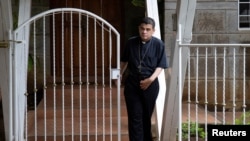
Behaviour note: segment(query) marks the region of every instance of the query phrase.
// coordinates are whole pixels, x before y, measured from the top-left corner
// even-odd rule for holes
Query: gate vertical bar
[[[78,22],[79,26],[78,24],[79,28],[79,44],[78,42],[79,46],[79,67],[80,65],[79,70],[79,102],[80,114],[79,118],[80,126],[80,137],[79,141],[82,141],[82,83],[83,85],[82,78],[82,52],[81,54],[82,50],[82,42],[81,44],[82,40],[81,41],[82,33],[82,26],[81,28],[82,20],[81,14],[80,12],[78,13],[79,19],[79,24]]]
[[[225,92],[226,78],[226,49],[224,46],[223,51],[223,99],[222,97],[223,101],[223,124],[225,124],[226,123],[225,118],[225,109],[226,103],[225,99],[226,93]]]
[[[47,94],[46,96],[47,90],[46,92],[47,87],[46,80],[46,35],[45,37],[46,33],[46,18],[47,17],[43,16],[43,63],[44,61],[43,66],[43,73],[44,71],[43,78],[43,84],[44,88],[43,86],[44,92],[43,91],[44,99],[44,141],[47,141],[47,116],[46,101],[47,97],[46,99]]]
[[[35,141],[37,141],[37,105],[36,107],[37,103],[36,99],[37,94],[37,90],[36,86],[37,88],[36,79],[36,71],[37,73],[36,66],[36,60],[37,62],[36,55],[37,44],[36,39],[36,21],[35,19],[33,26],[33,42],[34,46],[33,49],[33,53],[34,67],[33,65],[34,73],[34,104],[35,102],[34,106],[35,114],[34,119],[35,117],[34,121],[35,121],[34,125],[35,135]]]
[[[112,41],[111,30],[109,27],[109,55],[110,53],[109,60],[109,69],[111,70],[111,64],[112,60],[111,62],[112,58],[111,56],[112,50]],[[112,117],[113,113],[112,110],[111,110],[110,111],[110,141],[114,140],[113,139],[112,134],[113,134],[112,130],[113,132],[113,126],[112,128],[113,121]],[[110,109],[113,109],[112,108],[112,82],[113,81],[109,80],[110,90],[109,96],[110,100],[110,104],[109,105]],[[111,73],[111,71],[110,72],[110,76],[112,76]],[[119,84],[119,79],[118,82]],[[118,87],[119,89],[119,86]]]
[[[55,28],[55,15],[54,11],[52,17],[53,21],[52,19],[52,24],[53,30],[52,28],[53,32],[52,30],[53,33],[52,34],[53,38],[52,36],[53,41],[52,46],[53,50],[52,48],[53,52],[53,63],[52,61],[53,67],[53,74],[52,72],[53,76],[53,93],[55,93],[56,89],[56,67],[54,66],[56,66],[55,51],[55,44],[56,46],[55,39],[56,35],[55,30],[54,26]]]
[[[71,84],[70,82],[71,90],[71,132],[72,136],[71,137],[72,141],[74,141],[74,81],[73,76],[74,76],[73,72],[74,74],[73,55],[73,33],[74,35],[73,30],[73,14],[71,10],[70,12],[70,57],[71,55],[70,59],[71,63],[70,62],[71,66],[70,73],[71,73],[70,78],[71,76]]]
[[[214,47],[214,112],[215,110],[214,115],[215,119],[214,120],[215,124],[217,124],[217,104],[218,106],[217,99],[217,47]]]
[[[208,64],[208,49],[206,46],[205,51],[205,104],[204,102],[205,106],[205,122],[206,124],[208,119],[207,120],[208,111],[207,113],[208,107],[208,82],[207,84],[208,76],[208,70],[207,72]],[[207,132],[207,124],[205,126],[205,132]],[[207,137],[206,140],[204,141],[207,141]]]
[[[246,54],[246,47],[243,47],[243,83],[242,81],[243,85],[243,106],[242,104],[243,110],[243,115],[244,113],[243,120],[243,124],[246,124],[246,115],[245,117],[246,109],[246,56],[245,58]]]
[[[196,86],[195,95],[195,123],[199,123],[198,120],[199,122],[198,111],[198,107],[199,101],[198,97],[199,93],[199,49],[200,48],[196,47],[196,72],[195,70],[196,74],[196,81],[194,82],[196,82],[195,86],[196,84],[195,88]],[[198,133],[198,130],[196,130],[196,140],[198,140],[198,135],[197,137]],[[198,124],[194,125],[196,126],[196,129],[198,129]]]
[[[233,106],[233,123],[231,124],[235,124],[235,117],[236,105],[235,101],[236,103],[236,96],[235,98],[236,94],[236,77],[235,79],[236,75],[236,51],[234,46],[233,49],[233,102],[232,100],[233,104],[232,102]]]
[[[178,130],[178,140],[181,141],[182,141],[182,123],[181,125],[182,121],[182,47],[178,47],[179,53],[179,61],[178,66],[179,64],[178,73],[179,77],[178,78],[178,99],[179,105],[178,114],[179,118],[178,116],[179,123]]]
[[[178,119],[179,124],[178,127],[178,140],[181,141],[182,141],[182,123],[181,125],[182,121],[182,84],[181,86],[182,82],[182,46],[180,46],[178,45],[182,43],[182,25],[179,25],[179,30],[180,28],[179,35],[179,41],[178,39],[179,44],[177,44],[178,54],[178,82],[177,81],[178,91]]]
[[[120,80],[121,80],[119,75],[118,83],[117,92],[118,97],[117,95],[117,101],[118,109],[117,107],[118,111],[117,110],[118,114],[118,126],[117,124],[118,128],[118,141],[121,141],[121,103],[120,99],[121,99],[120,91],[120,87],[121,83]],[[117,40],[116,44],[117,50],[117,67],[119,71],[120,69],[120,62],[118,61],[120,58],[120,36],[121,35],[117,34]],[[120,72],[118,73],[120,74]]]
[[[101,48],[102,52],[101,50],[102,54],[101,52],[102,56],[102,119],[103,125],[102,123],[103,128],[102,126],[103,130],[102,132],[103,136],[102,135],[103,139],[104,141],[105,139],[105,127],[106,123],[105,122],[105,73],[104,62],[105,64],[104,60],[105,56],[104,58],[104,50],[105,52],[104,45],[104,24],[102,21],[101,28]]]
[[[95,65],[94,69],[95,83],[95,141],[97,141],[97,137],[98,129],[97,129],[98,127],[97,122],[97,118],[98,114],[97,109],[98,104],[97,103],[97,96],[98,98],[97,91],[97,84],[98,86],[97,77],[97,37],[96,32],[97,34],[97,29],[96,18],[94,18],[94,59]]]
[[[90,127],[90,122],[89,124],[90,119],[90,115],[89,108],[90,108],[89,103],[89,17],[87,14],[86,19],[86,85],[87,89],[86,87],[87,103],[86,101],[87,105],[87,141],[91,140],[90,139],[90,133],[89,135]]]
[[[62,20],[62,28],[61,26],[62,34],[61,36],[62,40],[62,53],[61,51],[62,57],[62,61],[61,63],[62,67],[61,74],[62,72],[61,78],[62,76],[62,89],[61,87],[62,91],[62,129],[63,127],[62,131],[63,141],[65,141],[65,108],[64,110],[65,106],[64,104],[65,100],[64,98],[65,92],[65,85],[64,74],[65,70],[63,69],[65,69],[64,64],[65,63],[64,60],[65,47],[64,36],[65,36],[64,33],[65,32],[64,29],[64,24],[65,20],[64,18],[66,17],[64,11],[62,11],[62,18],[61,16]],[[54,109],[54,123],[55,121],[54,126],[54,133],[56,133],[56,109],[55,107]],[[54,93],[54,108],[55,106],[56,105],[55,102],[56,102],[55,99],[55,91]],[[54,135],[54,140],[56,140],[56,135]]]

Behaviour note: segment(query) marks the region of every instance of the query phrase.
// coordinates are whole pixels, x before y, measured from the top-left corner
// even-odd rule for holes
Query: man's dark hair
[[[139,25],[144,23],[145,24],[151,24],[154,29],[155,27],[155,22],[153,18],[147,17],[146,17],[142,18],[142,19],[139,24]]]

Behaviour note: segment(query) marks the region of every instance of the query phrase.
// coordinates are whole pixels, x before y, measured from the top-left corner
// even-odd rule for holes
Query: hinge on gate
[[[19,43],[23,43],[23,41],[19,41],[9,40],[4,40],[0,41],[0,48],[8,48],[9,47],[9,43],[12,42]]]

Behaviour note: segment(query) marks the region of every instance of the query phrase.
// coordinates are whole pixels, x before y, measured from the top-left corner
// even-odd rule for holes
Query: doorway
[[[109,30],[100,23],[96,23],[96,19],[89,18],[81,14],[81,16],[69,13],[62,14],[55,15],[55,23],[57,24],[54,29],[50,29],[51,33],[55,33],[54,41],[51,39],[51,46],[55,45],[55,51],[54,49],[56,63],[55,66],[55,75],[59,77],[65,77],[65,81],[69,83],[71,78],[78,79],[80,75],[81,75],[85,81],[88,74],[89,81],[93,82],[97,81],[99,82],[104,80],[102,79],[98,79],[103,73],[104,71],[105,77],[109,76],[110,68],[110,63],[112,67],[116,67],[116,61],[117,63],[116,57],[117,51],[115,43],[116,39],[109,39]],[[101,17],[111,24],[112,26],[116,28],[120,35],[123,35],[123,29],[122,31],[123,23],[123,15],[122,11],[123,3],[121,0],[95,0],[90,2],[89,0],[54,0],[50,2],[50,9],[59,8],[77,8],[85,10],[93,13]],[[110,51],[107,46],[114,46]],[[110,59],[110,54],[113,54],[112,59]],[[66,62],[63,64],[60,62]],[[65,71],[60,71],[63,69]]]

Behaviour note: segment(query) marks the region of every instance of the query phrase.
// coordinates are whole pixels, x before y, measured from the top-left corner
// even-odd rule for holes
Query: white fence
[[[250,44],[183,44],[179,43],[179,74],[178,81],[184,85],[179,85],[179,124],[180,122],[178,130],[179,134],[179,140],[183,139],[184,136],[190,140],[191,136],[195,136],[196,139],[200,138],[201,131],[198,136],[198,130],[193,130],[194,128],[199,129],[197,128],[203,129],[204,137],[203,135],[204,140],[207,140],[207,125],[212,124],[249,124],[250,118],[249,120],[250,80],[249,66],[250,62]],[[186,72],[184,77],[182,72]],[[185,55],[187,60],[183,59]],[[187,64],[186,67],[182,64]]]

